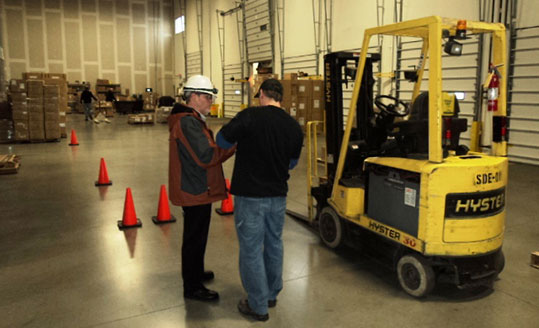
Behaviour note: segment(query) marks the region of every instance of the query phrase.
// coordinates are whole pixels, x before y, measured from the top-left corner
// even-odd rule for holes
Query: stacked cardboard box
[[[32,141],[42,141],[45,139],[44,118],[44,114],[43,107],[44,103],[43,96],[43,80],[33,79],[26,80],[26,84],[28,99],[27,103],[29,115],[29,139]]]
[[[71,110],[68,104],[68,88],[65,74],[53,73],[47,73],[44,77],[44,81],[45,85],[57,86],[58,90],[58,96],[57,94],[58,102],[58,108],[59,118],[58,122],[60,134],[60,136],[64,138],[67,137],[66,122],[66,113]],[[52,91],[53,89],[48,88]]]
[[[254,80],[254,83],[251,88],[251,97],[250,102],[251,106],[259,106],[259,102],[258,98],[254,98],[260,87],[263,82],[268,79],[278,79],[278,74],[258,74]]]
[[[5,143],[12,142],[13,138],[13,133],[14,129],[13,127],[13,123],[11,119],[0,119],[0,143]]]
[[[143,102],[144,102],[143,106],[143,110],[146,111],[155,111],[156,103],[157,105],[157,99],[159,98],[159,94],[154,92],[145,92],[143,95]]]
[[[168,117],[169,117],[173,107],[171,106],[162,106],[156,108],[156,119],[155,119],[157,123],[167,123],[168,121]]]
[[[291,116],[295,118],[297,113],[298,89],[298,80],[282,80],[280,81],[283,86],[283,99],[281,103],[281,107],[285,109]]]
[[[323,121],[325,110],[324,85],[322,80],[298,80],[292,79],[288,80],[280,80],[284,91],[282,105],[289,112],[291,116],[295,118],[304,130],[308,121]],[[285,76],[292,78],[296,77],[294,74],[285,74]]]
[[[114,109],[113,104],[114,103],[103,100],[99,100],[98,102],[98,106],[99,110],[100,111],[107,117],[113,117],[114,115]]]
[[[24,81],[19,79],[11,79],[10,82],[9,89],[12,101],[12,116],[14,128],[14,141],[25,141],[29,140],[29,116],[27,104],[27,99],[26,86]]]
[[[45,138],[47,140],[52,140],[60,138],[60,109],[59,86],[52,84],[45,84],[43,88],[44,102],[44,116]]]
[[[128,117],[128,124],[153,124],[154,122],[154,114],[130,114]]]

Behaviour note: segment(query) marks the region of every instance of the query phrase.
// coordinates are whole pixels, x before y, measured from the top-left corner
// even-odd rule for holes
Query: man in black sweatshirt
[[[89,87],[85,87],[85,90],[81,93],[80,102],[81,103],[83,104],[85,112],[85,119],[86,121],[91,120],[93,120],[92,109],[92,98],[97,101],[98,100],[92,93],[89,89]]]

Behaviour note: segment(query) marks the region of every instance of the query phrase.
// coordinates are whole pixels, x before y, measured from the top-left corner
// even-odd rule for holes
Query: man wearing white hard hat
[[[182,246],[182,274],[185,298],[194,299],[202,301],[216,301],[219,297],[217,292],[207,289],[202,282],[214,279],[214,272],[204,270],[204,255],[207,242],[211,213],[211,203],[227,198],[227,194],[223,172],[221,164],[234,153],[234,149],[226,151],[218,147],[214,140],[212,131],[206,125],[206,117],[218,92],[207,77],[200,75],[196,75],[189,78],[183,89],[183,95],[186,105],[176,103],[168,120],[170,133],[169,144],[169,197],[172,203],[177,206],[183,206],[184,228]]]

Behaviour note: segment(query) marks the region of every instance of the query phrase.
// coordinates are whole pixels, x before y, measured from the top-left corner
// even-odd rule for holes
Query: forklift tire
[[[333,249],[339,248],[343,243],[343,223],[341,219],[335,211],[330,207],[324,207],[319,216],[319,220],[318,224],[319,228],[319,233],[322,240],[327,246]]]
[[[417,254],[412,253],[404,255],[400,258],[397,264],[397,273],[399,282],[402,288],[410,295],[419,298],[423,297],[431,292],[435,285],[435,274],[430,264],[421,256]]]
[[[496,271],[498,276],[503,270],[505,265],[505,258],[502,250],[501,250],[497,253],[496,258],[494,264],[494,268]]]

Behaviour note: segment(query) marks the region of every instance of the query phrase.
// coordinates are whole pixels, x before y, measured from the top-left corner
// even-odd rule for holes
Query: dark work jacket
[[[207,204],[225,199],[227,195],[223,171],[221,163],[234,154],[235,148],[225,150],[217,146],[214,140],[212,131],[208,128],[198,112],[191,108],[181,104],[176,104],[168,120],[170,134],[169,143],[169,198],[174,205],[181,206],[190,206]]]
[[[105,101],[112,102],[116,101],[115,95],[113,91],[108,90],[106,94],[106,98]]]
[[[80,102],[83,103],[90,103],[92,102],[92,98],[97,101],[97,98],[93,95],[91,91],[87,90],[84,90],[81,94]]]

